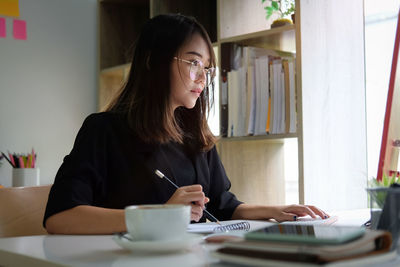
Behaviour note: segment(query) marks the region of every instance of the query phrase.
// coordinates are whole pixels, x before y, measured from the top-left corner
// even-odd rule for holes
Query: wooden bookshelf
[[[276,49],[281,50],[283,46],[285,51],[295,51],[295,42],[293,42],[295,39],[295,25],[287,25],[279,27],[256,32],[220,39],[220,43],[235,43],[244,46],[251,46],[269,49]]]
[[[302,143],[301,134],[297,129],[296,133],[220,138],[217,147],[228,176],[232,184],[232,190],[239,198],[247,203],[256,204],[285,204],[285,174],[284,170],[285,158],[284,151],[285,139],[292,138],[297,139],[299,149]],[[295,54],[297,60],[296,45],[296,25],[288,25],[271,29],[269,25],[273,21],[267,21],[261,3],[255,1],[221,0],[218,3],[218,25],[220,57],[219,61],[221,72],[230,71],[226,58],[230,56],[228,51],[231,44],[269,49],[280,52]],[[297,112],[297,122],[301,121],[301,113]],[[299,167],[298,179],[300,182],[302,174]],[[297,92],[301,89],[297,83]],[[298,156],[298,164],[301,164],[301,160]]]
[[[268,140],[272,141],[277,140],[275,141],[281,142],[278,140],[289,138],[296,138],[298,137],[297,133],[290,133],[288,134],[272,134],[260,135],[250,136],[230,137],[221,137],[219,141],[221,142],[225,142],[244,141],[256,141],[261,140],[265,141]]]

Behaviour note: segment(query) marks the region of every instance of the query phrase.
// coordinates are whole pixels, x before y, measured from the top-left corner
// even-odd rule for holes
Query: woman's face
[[[193,108],[205,86],[206,80],[206,76],[204,72],[198,72],[202,74],[197,75],[190,74],[191,62],[199,64],[207,68],[210,66],[210,53],[206,41],[202,38],[200,34],[194,34],[190,40],[189,40],[179,49],[178,53],[172,62],[171,69],[171,99],[172,107],[174,110],[178,107],[183,106],[189,109]]]

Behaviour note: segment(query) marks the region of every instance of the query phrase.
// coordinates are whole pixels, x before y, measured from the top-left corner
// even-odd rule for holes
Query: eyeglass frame
[[[204,67],[204,63],[202,61],[198,60],[197,59],[192,61],[183,59],[175,56],[173,59],[184,62],[188,64],[190,64],[189,72],[189,76],[192,81],[196,81],[198,79],[192,79],[190,74],[192,66],[193,66],[194,62],[198,62],[202,71],[203,75],[204,73],[206,77],[206,87],[210,85],[213,81],[216,75],[216,68],[214,67],[210,67],[208,68]],[[211,81],[207,82],[207,76],[209,73],[211,78],[210,80]],[[211,75],[212,74],[214,75]]]

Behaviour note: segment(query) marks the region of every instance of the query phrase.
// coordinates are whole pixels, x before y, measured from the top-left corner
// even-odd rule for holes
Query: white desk
[[[111,236],[72,236],[50,235],[48,236],[39,236],[8,238],[0,239],[0,265],[9,266],[65,266],[63,265],[75,266],[135,266],[203,266],[216,261],[208,257],[207,249],[213,246],[198,245],[194,247],[189,251],[184,251],[179,253],[163,254],[157,254],[135,253],[121,248],[113,241]]]
[[[0,266],[39,266],[43,267],[52,266],[84,266],[88,267],[109,266],[121,267],[128,266],[160,266],[164,267],[171,266],[185,267],[190,266],[232,266],[221,262],[210,256],[210,252],[218,248],[218,245],[207,244],[203,243],[195,246],[189,250],[177,253],[163,254],[135,253],[121,248],[112,240],[112,236],[108,235],[78,236],[56,235],[47,235],[43,236],[32,236],[8,238],[0,238]],[[367,211],[348,212],[354,219],[346,219],[338,213],[339,217],[337,224],[344,225],[360,225],[365,222],[369,215]],[[400,266],[400,258],[394,262],[390,262],[383,264],[379,263],[379,267]],[[265,223],[251,222],[252,228],[258,228]],[[362,213],[365,217],[360,217]],[[361,266],[369,266],[364,264]]]
[[[183,267],[190,266],[206,266],[218,264],[218,260],[211,257],[209,252],[218,248],[218,245],[201,243],[188,250],[180,252],[167,254],[147,253],[139,252],[135,253],[121,248],[113,241],[111,235],[44,235],[40,236],[31,236],[7,238],[0,238],[0,266],[38,266],[42,267],[51,266],[102,266],[114,266],[118,267],[129,266],[164,266],[162,267],[173,266]],[[251,229],[259,229],[268,224],[268,222],[263,222],[251,221]],[[220,263],[218,266],[227,266]]]

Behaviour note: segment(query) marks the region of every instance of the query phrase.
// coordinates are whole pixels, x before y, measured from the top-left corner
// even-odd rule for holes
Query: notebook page
[[[214,233],[214,228],[221,226],[214,222],[207,222],[205,223],[198,223],[190,224],[187,228],[187,232],[194,233],[203,233],[205,234],[210,233]],[[248,222],[250,225],[250,231],[257,230],[265,227],[269,225],[274,224],[273,223],[265,221],[247,220],[229,220],[225,221],[220,221],[223,227],[224,226],[237,224],[245,222]]]
[[[217,223],[211,222],[209,223],[197,223],[189,224],[187,228],[187,232],[192,233],[212,233],[215,228],[219,226]]]

